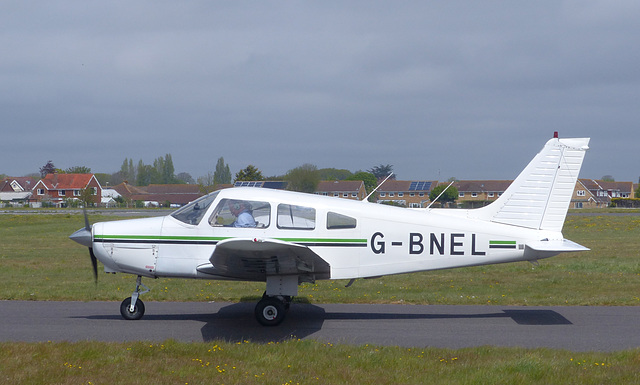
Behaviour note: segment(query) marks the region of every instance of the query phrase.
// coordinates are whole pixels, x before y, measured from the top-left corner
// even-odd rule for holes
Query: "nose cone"
[[[68,237],[72,240],[84,246],[88,247],[92,247],[92,237],[91,230],[86,228],[83,228],[76,231],[71,235]]]

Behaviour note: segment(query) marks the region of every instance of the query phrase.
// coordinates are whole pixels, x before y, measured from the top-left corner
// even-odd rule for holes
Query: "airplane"
[[[248,187],[234,187],[213,192],[183,206],[168,216],[103,222],[90,225],[85,212],[85,227],[72,234],[70,239],[89,248],[94,277],[97,281],[97,259],[103,264],[106,273],[120,272],[137,276],[135,290],[120,305],[122,318],[135,321],[143,317],[146,308],[139,296],[150,290],[142,282],[142,277],[158,278],[162,277],[266,282],[266,291],[255,307],[254,316],[263,326],[277,326],[284,320],[292,298],[298,294],[298,285],[319,280],[350,280],[349,285],[357,279],[433,270],[521,261],[533,262],[565,252],[585,251],[590,249],[563,238],[562,228],[590,138],[558,138],[557,131],[502,195],[488,206],[473,209],[420,208],[414,209],[288,191]]]

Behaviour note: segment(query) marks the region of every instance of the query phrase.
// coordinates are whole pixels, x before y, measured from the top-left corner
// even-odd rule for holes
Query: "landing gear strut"
[[[291,297],[287,296],[267,296],[265,292],[262,299],[257,304],[255,308],[255,317],[260,324],[264,326],[278,326],[284,319],[290,306],[291,301]]]
[[[122,317],[126,320],[138,320],[142,318],[145,312],[145,307],[143,301],[138,298],[141,294],[149,292],[151,290],[141,282],[142,277],[138,275],[136,282],[136,287],[131,297],[126,298],[120,305],[120,310]],[[141,287],[145,289],[141,291]]]

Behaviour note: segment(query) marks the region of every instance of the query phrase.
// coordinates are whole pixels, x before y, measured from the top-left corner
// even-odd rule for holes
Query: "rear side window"
[[[315,230],[316,216],[315,208],[285,204],[279,204],[277,212],[277,227],[281,229]]]
[[[327,217],[327,229],[349,229],[356,228],[357,223],[356,219],[348,216],[332,212],[328,212]]]

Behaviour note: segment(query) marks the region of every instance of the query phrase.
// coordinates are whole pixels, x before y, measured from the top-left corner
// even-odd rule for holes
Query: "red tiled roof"
[[[48,174],[41,180],[44,184],[49,190],[56,189],[81,189],[85,188],[89,183],[93,177],[93,174]]]
[[[317,187],[316,192],[345,192],[358,191],[363,184],[363,181],[320,181]]]

